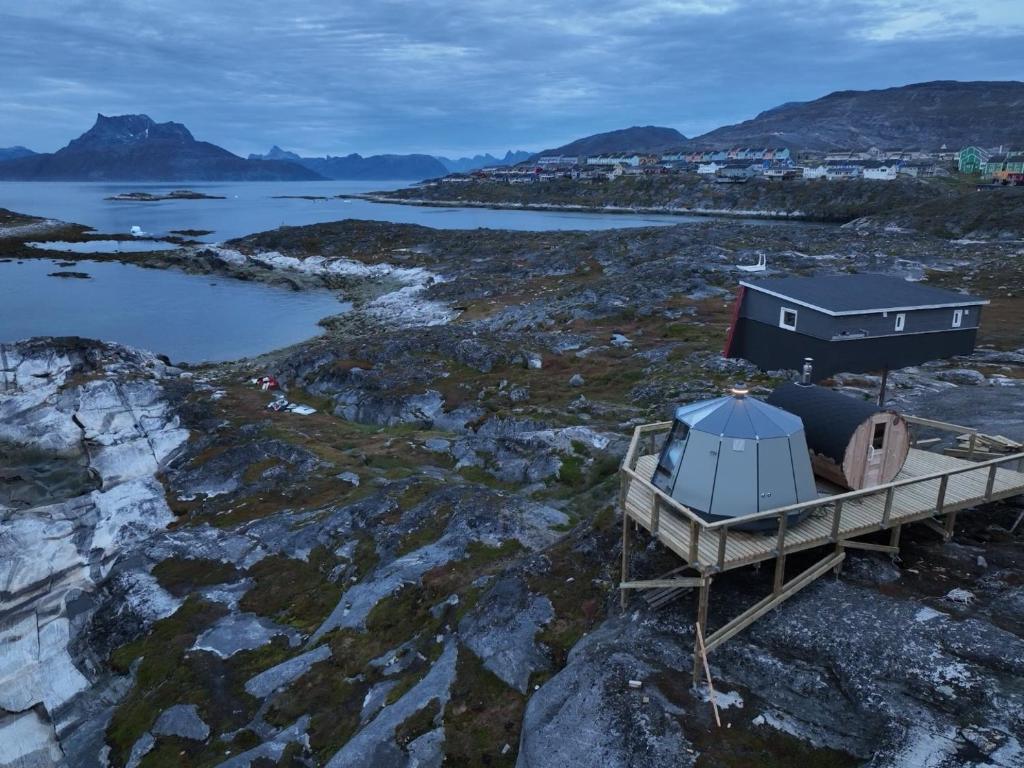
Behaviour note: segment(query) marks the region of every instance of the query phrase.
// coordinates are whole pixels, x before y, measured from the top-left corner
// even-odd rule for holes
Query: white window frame
[[[784,306],[780,308],[779,319],[779,327],[787,330],[796,331],[797,325],[798,311],[793,308]],[[792,325],[785,322],[786,313],[792,313],[793,317]]]
[[[895,332],[902,332],[905,327],[906,313],[897,313],[895,317],[895,323],[894,328]]]
[[[951,328],[960,328],[962,325],[964,310],[962,309],[954,309],[953,313],[952,324]]]

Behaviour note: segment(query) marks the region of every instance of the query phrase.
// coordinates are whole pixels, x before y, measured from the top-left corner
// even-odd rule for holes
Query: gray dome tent
[[[661,453],[652,481],[655,486],[709,521],[744,516],[814,499],[817,495],[801,418],[747,395],[745,388],[737,387],[732,395],[682,406],[676,411],[674,424]],[[748,523],[747,529],[776,527],[773,520]],[[796,523],[802,515],[794,515],[789,522]]]

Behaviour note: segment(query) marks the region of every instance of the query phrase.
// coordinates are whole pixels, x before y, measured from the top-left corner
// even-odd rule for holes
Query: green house
[[[959,151],[957,160],[960,173],[967,174],[977,174],[983,171],[985,165],[988,161],[990,157],[989,153],[980,147],[974,146],[968,146]]]
[[[990,157],[986,160],[982,166],[982,175],[987,178],[993,178],[1005,174],[1024,174],[1024,154],[997,154]]]

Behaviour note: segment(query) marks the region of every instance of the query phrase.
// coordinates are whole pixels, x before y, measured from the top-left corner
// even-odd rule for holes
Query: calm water
[[[604,214],[402,206],[357,200],[324,200],[280,199],[280,195],[309,195],[328,196],[393,189],[408,185],[404,182],[327,181],[323,182],[160,183],[106,182],[0,182],[0,206],[17,212],[54,218],[90,226],[100,232],[125,233],[135,224],[149,235],[162,236],[175,229],[212,230],[203,240],[216,242],[286,225],[302,225],[351,218],[421,224],[435,228],[456,229],[480,227],[526,231],[610,229],[704,221],[705,217]],[[226,197],[222,200],[170,200],[154,202],[111,201],[108,196],[131,191],[166,192],[185,188]]]
[[[0,341],[7,342],[40,335],[73,335],[119,342],[167,355],[174,362],[224,361],[260,354],[319,335],[318,319],[342,313],[349,307],[329,291],[297,291],[250,282],[107,262],[80,261],[73,267],[62,268],[48,258],[0,263]],[[85,272],[91,279],[48,277],[55,271]]]

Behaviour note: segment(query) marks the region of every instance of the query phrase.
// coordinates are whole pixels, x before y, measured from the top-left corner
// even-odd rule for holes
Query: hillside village
[[[754,178],[781,181],[803,179],[892,181],[903,176],[909,178],[975,176],[981,184],[1000,186],[1024,186],[1024,151],[1006,151],[1003,147],[991,148],[969,146],[955,152],[944,148],[937,151],[877,149],[821,152],[762,147],[740,147],[686,151],[673,149],[659,154],[630,151],[577,156],[558,154],[544,154],[514,166],[490,166],[468,173],[453,173],[434,182],[454,185],[480,179],[522,184],[563,179],[583,180],[614,179],[619,177],[696,174],[720,183],[743,183]]]

